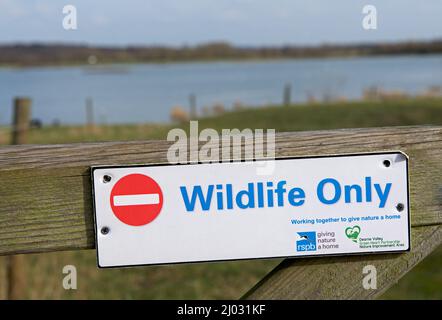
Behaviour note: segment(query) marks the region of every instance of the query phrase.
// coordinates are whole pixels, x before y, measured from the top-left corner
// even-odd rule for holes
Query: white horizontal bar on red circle
[[[160,200],[159,194],[136,194],[132,195],[122,195],[114,196],[113,198],[113,202],[114,206],[125,206],[146,205],[150,205],[159,204]]]

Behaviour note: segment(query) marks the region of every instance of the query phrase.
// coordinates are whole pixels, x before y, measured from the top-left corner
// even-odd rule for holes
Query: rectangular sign
[[[239,162],[174,165],[156,165],[109,167],[93,167],[92,171],[98,263],[99,267],[108,267],[243,259],[355,254],[406,251],[410,249],[410,232],[408,177],[408,157],[400,152],[370,154],[323,156]]]

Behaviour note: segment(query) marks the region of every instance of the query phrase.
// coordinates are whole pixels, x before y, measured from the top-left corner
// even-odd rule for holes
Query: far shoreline
[[[320,59],[391,56],[418,55],[418,56],[442,54],[442,38],[426,41],[414,41],[367,43],[339,44],[324,44],[313,46],[285,45],[277,46],[260,46],[252,47],[232,45],[226,42],[214,42],[191,46],[172,47],[166,46],[147,46],[107,47],[84,44],[53,43],[5,44],[0,44],[0,67],[19,68],[31,67],[109,65],[118,64],[122,65],[140,63],[162,65],[184,63],[264,61],[283,60]]]
[[[159,60],[145,61],[109,61],[99,62],[95,64],[90,64],[82,62],[63,63],[33,64],[29,65],[13,64],[0,64],[0,70],[41,69],[51,69],[74,68],[81,67],[92,70],[105,70],[110,67],[128,67],[136,65],[153,65],[164,66],[194,64],[196,64],[238,63],[239,64],[251,62],[257,63],[278,62],[330,60],[347,60],[368,58],[379,59],[385,58],[412,57],[429,57],[442,56],[442,52],[433,52],[429,53],[406,53],[372,54],[337,55],[324,56],[318,57],[294,57],[256,58],[233,58],[229,59],[223,58],[206,59],[184,60],[171,60],[163,61]]]

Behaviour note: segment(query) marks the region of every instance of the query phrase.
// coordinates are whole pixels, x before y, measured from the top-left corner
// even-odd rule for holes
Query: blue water
[[[190,93],[196,94],[198,109],[218,103],[225,105],[228,110],[237,100],[243,104],[260,106],[271,103],[281,103],[283,88],[286,83],[290,83],[292,87],[292,102],[304,102],[309,94],[320,100],[325,96],[355,98],[361,97],[363,89],[371,86],[403,90],[413,95],[431,86],[442,86],[442,55],[427,56],[374,57],[364,58],[287,60],[273,61],[155,64],[140,64],[112,66],[98,70],[85,67],[53,67],[14,69],[6,68],[0,69],[0,124],[7,124],[11,122],[12,97],[23,95],[33,98],[33,116],[48,124],[57,119],[63,123],[85,123],[85,99],[90,96],[94,102],[94,111],[97,122],[116,123],[145,122],[160,122],[169,121],[170,108],[179,105],[188,108],[188,98]]]

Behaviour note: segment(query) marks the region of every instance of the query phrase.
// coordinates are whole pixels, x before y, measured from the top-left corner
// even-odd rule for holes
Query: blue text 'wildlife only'
[[[265,182],[249,182],[246,189],[234,190],[233,184],[213,184],[205,186],[196,185],[189,188],[185,186],[180,186],[181,195],[187,211],[194,212],[199,208],[203,211],[209,211],[214,204],[217,210],[232,210],[235,206],[240,209],[257,208],[271,208],[275,206],[282,207],[288,205],[296,207],[301,206],[305,203],[307,195],[303,188],[299,187],[290,187],[286,180],[282,180],[275,183],[271,181]],[[355,184],[347,185],[342,185],[337,179],[331,178],[326,178],[320,181],[317,186],[315,195],[320,202],[326,205],[332,205],[341,201],[348,204],[351,203],[376,202],[380,208],[384,208],[393,184],[389,182],[384,184],[373,183],[371,177],[365,177],[365,181],[364,185]],[[330,189],[327,195],[326,189]]]

